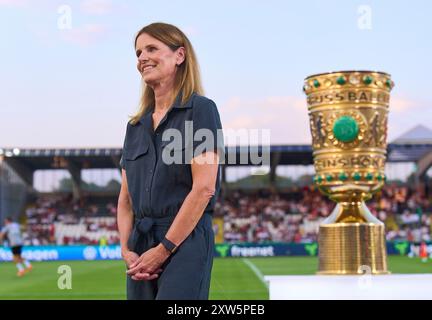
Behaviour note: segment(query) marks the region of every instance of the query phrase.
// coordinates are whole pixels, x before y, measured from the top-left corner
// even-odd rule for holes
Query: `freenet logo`
[[[274,247],[272,246],[249,247],[243,247],[235,245],[231,247],[231,256],[241,256],[245,257],[252,256],[274,256]]]

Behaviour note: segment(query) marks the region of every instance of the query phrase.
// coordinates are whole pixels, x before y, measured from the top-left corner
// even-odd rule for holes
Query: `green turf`
[[[61,261],[59,262],[33,262],[34,270],[30,273],[21,278],[17,278],[15,266],[11,263],[0,263],[0,299],[125,299],[125,269],[122,261]],[[279,257],[267,258],[217,258],[214,262],[210,294],[210,299],[220,299],[224,300],[239,299],[268,299],[268,291],[266,286],[260,278],[264,275],[294,275],[315,274],[317,267],[317,258],[311,257]],[[432,261],[424,263],[417,258],[411,259],[407,257],[391,256],[389,260],[389,269],[394,273],[432,273]],[[72,290],[62,290],[58,289],[57,283],[60,276],[57,272],[59,265],[69,265],[72,270]]]

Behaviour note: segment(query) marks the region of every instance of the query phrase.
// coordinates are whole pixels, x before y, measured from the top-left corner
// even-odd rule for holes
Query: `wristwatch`
[[[162,245],[172,254],[177,250],[177,246],[165,237],[164,237],[161,242]]]

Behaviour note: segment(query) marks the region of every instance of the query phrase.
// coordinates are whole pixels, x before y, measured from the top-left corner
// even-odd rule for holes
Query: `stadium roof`
[[[14,148],[0,149],[0,156],[8,163],[17,162],[20,167],[24,167],[31,171],[49,169],[57,169],[66,168],[70,164],[81,169],[98,169],[119,168],[119,162],[122,152],[122,148],[84,148],[62,149],[26,149]],[[272,145],[270,148],[270,158],[273,163],[280,165],[305,165],[313,163],[312,152],[312,147],[309,145]],[[432,151],[432,143],[417,144],[397,144],[393,143],[388,145],[388,162],[409,162],[416,161],[428,152]],[[236,158],[236,163],[240,163],[240,159],[242,154],[248,153],[248,146],[226,147],[226,164],[231,165],[228,161],[228,157],[234,153]],[[262,147],[258,146],[258,155],[261,155]],[[248,162],[246,165],[253,164]]]
[[[432,143],[430,144],[390,144],[388,147],[388,153],[387,162],[416,162],[428,153],[432,151]]]
[[[432,130],[422,125],[417,125],[417,126],[411,129],[400,136],[391,143],[395,144],[432,144]]]
[[[67,167],[65,159],[82,169],[91,168],[103,169],[108,168],[117,168],[121,156],[122,150],[121,148],[77,148],[67,149],[63,148],[59,149],[52,148],[40,149],[27,149],[13,148],[1,149],[0,147],[0,158],[2,155],[7,163],[15,159],[31,170],[58,169]]]
[[[119,168],[119,163],[122,152],[121,148],[36,148],[0,148],[0,159],[3,159],[17,169],[24,169],[31,171],[50,169],[65,169],[73,167],[79,169],[100,169]],[[432,151],[432,130],[422,125],[418,125],[400,136],[388,145],[388,151],[387,162],[415,162],[422,158],[425,154]],[[313,163],[312,153],[312,149],[311,145],[272,145],[270,148],[270,160],[273,165],[307,165]],[[229,160],[235,156],[235,166],[240,163],[241,156],[249,153],[249,146],[230,146],[226,147],[225,164],[231,165]],[[251,146],[250,148],[258,148],[258,155],[262,155],[262,146]],[[248,157],[245,165],[252,165]]]

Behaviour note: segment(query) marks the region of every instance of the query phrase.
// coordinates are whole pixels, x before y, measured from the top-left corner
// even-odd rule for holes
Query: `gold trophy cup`
[[[365,203],[376,192],[384,185],[386,177],[384,173],[386,154],[387,120],[390,92],[394,85],[388,73],[371,71],[340,71],[313,75],[306,78],[303,89],[307,97],[315,172],[314,182],[321,192],[337,203],[336,207],[319,228],[319,274],[362,274],[366,272],[372,274],[388,274],[387,266],[384,224],[371,214]]]

